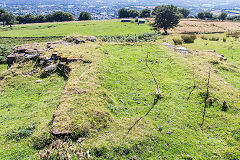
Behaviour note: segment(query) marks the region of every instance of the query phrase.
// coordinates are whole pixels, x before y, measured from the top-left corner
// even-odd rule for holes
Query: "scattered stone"
[[[34,69],[35,70],[30,71],[29,73],[30,75],[36,73],[38,73],[38,71]]]
[[[11,54],[7,56],[7,63],[9,67],[16,61],[16,57],[15,54]]]
[[[175,47],[174,45],[167,43],[162,43],[162,45],[164,45],[169,48],[172,49],[176,48]]]
[[[41,83],[43,81],[39,79],[40,80],[36,80],[36,83]]]
[[[82,143],[86,138],[79,138],[78,141],[78,143]]]
[[[172,135],[170,134],[174,133],[173,130],[172,132],[167,132],[168,135]]]
[[[133,160],[137,160],[137,156],[133,156]]]
[[[31,59],[29,60],[34,59],[38,57],[38,54],[25,54],[25,58],[27,59]]]
[[[5,78],[2,76],[0,76],[0,80],[3,80]]]
[[[58,54],[57,53],[53,53],[50,59],[51,60],[58,60]]]
[[[85,43],[86,43],[86,41],[82,39],[78,38],[73,38],[73,40],[76,44]]]
[[[92,36],[91,36],[87,38],[87,40],[92,42],[96,42],[96,37]]]
[[[53,64],[55,65],[51,65],[45,68],[44,69],[45,72],[50,72],[56,69],[58,64]]]

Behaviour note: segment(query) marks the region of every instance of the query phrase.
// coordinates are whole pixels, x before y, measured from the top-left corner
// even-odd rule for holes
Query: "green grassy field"
[[[5,28],[0,28],[0,37],[45,37],[58,36],[79,35],[104,36],[117,35],[139,34],[143,33],[148,32],[150,31],[150,27],[148,24],[138,25],[136,24],[138,23],[122,23],[118,20],[114,21],[110,20],[108,21],[99,21],[81,22],[55,23],[37,24],[17,25],[12,28],[13,29]]]
[[[173,43],[172,39],[181,35],[172,35],[160,37],[157,41],[136,43],[98,42],[94,43],[90,42],[78,45],[60,45],[53,50],[65,57],[81,58],[89,63],[75,62],[70,64],[72,71],[67,81],[57,74],[53,74],[47,78],[43,78],[41,83],[34,83],[40,78],[41,68],[38,69],[39,73],[31,75],[23,75],[34,69],[33,63],[17,64],[6,72],[6,65],[0,65],[0,75],[4,74],[4,80],[0,81],[0,119],[1,123],[0,132],[0,159],[39,159],[43,154],[45,159],[149,159],[229,159],[236,160],[240,159],[240,119],[239,115],[240,107],[239,74],[240,70],[239,39],[227,38],[226,42],[221,41],[226,34],[204,35],[209,37],[218,36],[221,40],[217,41],[202,40],[200,34],[193,44],[182,44],[191,50],[192,54],[185,55],[169,49],[162,45],[163,42]],[[93,21],[87,22],[36,24],[14,26],[14,30],[0,31],[4,36],[17,37],[37,37],[60,36],[75,34],[93,35],[98,36],[138,34],[150,31],[150,26],[127,23],[123,24],[117,21]],[[147,52],[148,54],[147,62],[158,83],[162,98],[154,106],[150,112],[145,116],[154,103],[156,88],[153,78],[146,64]],[[74,136],[55,137],[50,134],[52,125],[62,131],[67,130],[73,131]],[[205,50],[214,50],[228,58],[227,62],[220,61],[217,57]],[[209,97],[211,101],[205,102],[209,69],[210,69]],[[129,129],[140,117],[144,117],[130,130]],[[225,112],[222,107],[225,100],[228,106]],[[206,113],[203,125],[203,113],[206,102]],[[43,53],[48,56],[53,52]],[[49,39],[41,38],[41,42]],[[35,40],[30,38],[29,42]],[[17,30],[22,31],[21,35]],[[56,27],[47,27],[52,25]]]

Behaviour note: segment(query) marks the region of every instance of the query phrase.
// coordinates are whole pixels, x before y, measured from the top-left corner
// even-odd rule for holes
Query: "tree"
[[[58,11],[52,14],[53,17],[52,17],[54,21],[60,22],[65,21],[73,21],[74,20],[74,16],[72,14],[60,11]]]
[[[16,18],[16,19],[20,25],[21,24],[26,23],[25,21],[25,17],[21,15],[18,15]]]
[[[129,10],[125,8],[123,8],[119,10],[118,13],[118,17],[121,18],[128,18],[129,16]]]
[[[37,23],[42,23],[47,21],[46,17],[43,15],[38,15],[34,18],[34,22]]]
[[[6,10],[2,9],[0,9],[0,22],[3,22],[4,23],[3,19],[3,15],[4,13],[8,13]]]
[[[54,20],[53,15],[51,14],[49,14],[45,16],[47,22],[53,22]]]
[[[137,10],[133,9],[132,10],[128,10],[128,13],[129,17],[135,18],[139,16],[139,12]]]
[[[3,24],[10,25],[11,28],[14,23],[15,25],[16,20],[16,17],[12,14],[8,13],[3,13],[3,20],[5,23]]]
[[[205,15],[204,12],[199,12],[197,16],[197,18],[201,19],[205,19]]]
[[[25,23],[34,23],[34,18],[36,17],[32,16],[34,15],[29,14],[25,15],[24,20],[25,18],[24,22],[25,20]]]
[[[182,15],[181,14],[176,6],[171,5],[167,5],[165,6],[161,6],[160,9],[157,10],[155,19],[153,24],[152,24],[155,30],[163,29],[166,35],[167,33],[168,35],[167,30],[174,27],[178,25],[179,22]]]
[[[158,12],[162,10],[163,6],[156,6],[153,10],[152,15],[156,16]]]
[[[218,16],[218,19],[223,21],[226,20],[226,19],[228,15],[228,14],[224,12],[222,13]]]
[[[144,10],[141,10],[140,14],[140,18],[144,18],[151,17],[151,10],[147,9],[142,9]]]
[[[184,8],[180,8],[182,9],[179,9],[179,12],[184,16],[182,17],[187,18],[189,16],[190,12],[190,11]]]
[[[85,11],[81,12],[78,18],[79,21],[84,20],[91,20],[92,19],[91,16],[88,12],[83,12]]]

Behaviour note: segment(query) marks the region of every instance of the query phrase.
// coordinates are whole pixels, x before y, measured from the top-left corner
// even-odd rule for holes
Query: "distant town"
[[[183,0],[175,1],[171,0],[167,1],[161,0],[152,0],[148,1],[144,0],[120,0],[116,1],[108,0],[99,0],[95,1],[91,0],[74,0],[70,1],[64,0],[60,1],[56,0],[48,1],[50,0],[35,0],[34,2],[30,1],[22,0],[3,0],[0,4],[0,8],[4,9],[11,13],[15,15],[28,15],[26,14],[38,15],[40,14],[45,15],[50,14],[57,11],[62,11],[72,13],[76,19],[81,11],[86,11],[90,13],[93,19],[97,20],[106,19],[114,19],[118,17],[118,10],[124,7],[126,8],[139,10],[146,9],[153,9],[156,5],[171,4],[189,9],[191,12],[190,16],[196,16],[198,12],[203,11],[209,11],[217,15],[223,12],[227,12],[229,16],[235,16],[240,15],[240,8],[236,7],[240,5],[240,2],[235,2],[234,0],[226,2],[222,2],[219,0],[219,5],[214,5],[209,2],[205,0],[198,2],[192,2],[188,0]]]

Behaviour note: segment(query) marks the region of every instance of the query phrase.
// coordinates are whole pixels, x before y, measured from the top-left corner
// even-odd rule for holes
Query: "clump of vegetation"
[[[205,37],[204,35],[200,37],[202,38],[200,39],[207,40],[208,40],[208,37]]]
[[[12,49],[11,48],[6,46],[0,45],[0,65],[2,63],[6,63],[7,61],[7,56],[11,53]]]
[[[182,35],[181,37],[184,43],[194,43],[195,39],[196,41],[197,36],[195,35]]]
[[[223,40],[223,42],[226,42],[227,40],[228,39],[224,37]]]
[[[6,139],[11,140],[16,140],[20,141],[18,140],[31,136],[33,133],[34,128],[35,130],[35,124],[33,124],[25,127],[21,127],[19,128],[15,131],[13,130],[9,132],[5,135]]]
[[[133,34],[135,35],[131,34],[130,34],[126,36],[117,35],[113,36],[98,36],[98,38],[105,42],[146,42],[153,41],[157,40],[158,36],[155,32],[151,32],[149,33],[144,33],[139,35]]]
[[[219,41],[219,37],[214,37],[214,36],[208,39],[211,41]]]
[[[173,39],[174,44],[177,45],[182,45],[183,41],[180,39]]]
[[[228,37],[230,37],[239,38],[240,34],[240,32],[230,32],[232,33],[228,33],[227,36]]]

